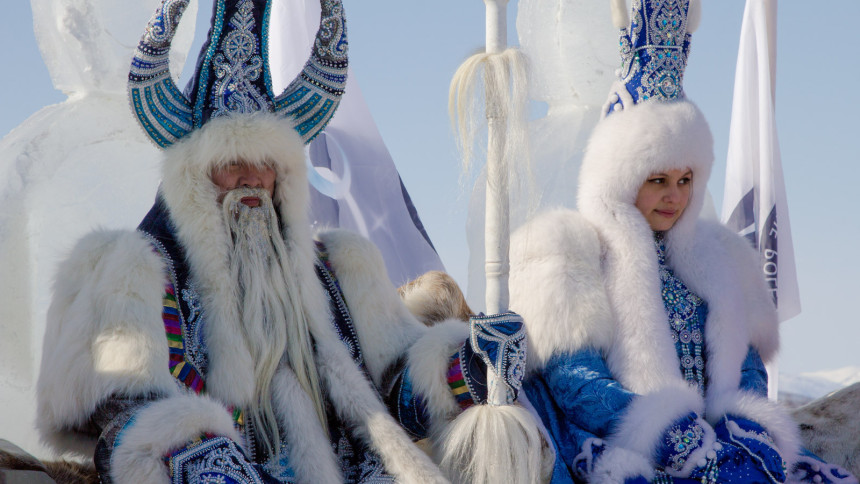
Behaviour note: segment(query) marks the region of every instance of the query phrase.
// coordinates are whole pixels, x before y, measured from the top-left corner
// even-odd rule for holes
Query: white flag
[[[738,56],[728,150],[722,217],[725,224],[750,240],[760,253],[762,271],[772,291],[780,321],[784,321],[800,313],[799,294],[783,176],[775,121],[774,98],[776,55],[776,0],[748,0],[745,9]]]
[[[309,146],[309,181],[311,185],[311,220],[316,227],[340,227],[357,231],[375,243],[385,259],[389,277],[395,285],[400,285],[430,270],[444,270],[441,261],[423,227],[388,151],[371,116],[358,85],[350,68],[344,96],[336,113],[326,128]],[[301,70],[311,51],[312,43],[320,21],[320,8],[318,0],[291,0],[274,3],[270,29],[270,62],[275,90],[284,85]]]

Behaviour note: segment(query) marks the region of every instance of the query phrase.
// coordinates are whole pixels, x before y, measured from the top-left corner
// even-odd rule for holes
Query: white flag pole
[[[722,219],[727,225],[749,239],[761,254],[762,271],[772,291],[780,321],[786,320],[800,313],[799,297],[785,190],[775,120],[776,32],[777,0],[748,0],[745,8],[738,57],[730,132]],[[775,361],[768,365],[770,397],[776,398],[778,387],[778,367]]]
[[[507,121],[499,96],[507,93],[496,92],[492,87],[497,80],[492,77],[506,74],[489,68],[485,74],[486,112],[488,131],[486,195],[485,208],[485,268],[486,286],[485,303],[488,314],[496,314],[508,309],[509,297],[508,285],[509,269],[509,203],[508,172],[504,155],[505,134]],[[486,7],[486,54],[491,55],[501,54],[506,48],[507,30],[506,9],[508,0],[484,0]]]
[[[464,167],[469,168],[475,136],[479,124],[477,112],[480,101],[476,95],[476,88],[483,72],[484,113],[488,129],[485,232],[486,313],[495,314],[508,310],[509,240],[509,205],[512,159],[523,161],[527,157],[524,115],[526,77],[525,65],[519,50],[506,48],[507,31],[506,8],[509,0],[484,0],[486,8],[486,51],[468,58],[453,76],[449,97],[449,112],[458,131]],[[497,482],[530,483],[541,481],[541,437],[535,418],[519,405],[510,405],[507,383],[488,366],[487,371],[487,405],[474,405],[458,418],[460,429],[446,436],[446,444],[439,463],[450,475],[459,475],[458,482],[487,483]],[[492,465],[481,464],[489,456],[505,456],[500,459],[493,457]],[[490,439],[485,429],[496,429]]]

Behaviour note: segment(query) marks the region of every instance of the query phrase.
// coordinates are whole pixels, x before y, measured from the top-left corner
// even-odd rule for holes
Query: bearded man
[[[519,316],[474,317],[470,326],[451,320],[428,329],[410,314],[387,277],[380,253],[368,240],[350,232],[334,230],[311,236],[307,214],[308,190],[303,145],[324,128],[343,92],[346,72],[346,37],[342,6],[335,0],[322,1],[321,27],[311,56],[303,71],[279,97],[272,96],[264,49],[269,0],[216,0],[211,35],[203,50],[188,98],[174,86],[168,69],[169,44],[187,0],[165,0],[148,26],[131,67],[129,91],[135,113],[152,140],[164,149],[161,185],[154,206],[135,231],[98,231],[83,238],[60,268],[49,315],[37,392],[41,434],[59,449],[90,453],[104,483],[425,482],[500,480],[535,482],[541,443],[534,422],[516,406],[473,405],[487,402],[512,403],[520,387],[525,359],[524,334]],[[430,436],[447,476],[411,441]],[[502,422],[495,430],[479,430],[490,419]]]

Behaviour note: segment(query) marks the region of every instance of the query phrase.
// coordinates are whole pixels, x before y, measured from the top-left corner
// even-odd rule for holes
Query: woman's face
[[[690,168],[684,169],[674,169],[663,172],[655,173],[650,175],[639,190],[635,204],[648,222],[653,231],[665,231],[670,229],[681,216],[687,205],[691,195],[693,174]]]

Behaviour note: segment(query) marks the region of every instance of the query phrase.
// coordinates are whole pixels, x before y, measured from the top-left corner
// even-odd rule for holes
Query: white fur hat
[[[687,208],[675,226],[681,227],[696,219],[702,208],[706,186],[713,162],[713,140],[709,127],[700,110],[688,99],[669,102],[647,101],[608,116],[599,123],[591,136],[584,157],[579,177],[578,206],[581,212],[591,219],[614,218],[619,209],[628,210],[634,206],[639,189],[650,174],[661,171],[690,168],[693,173],[693,190]]]

